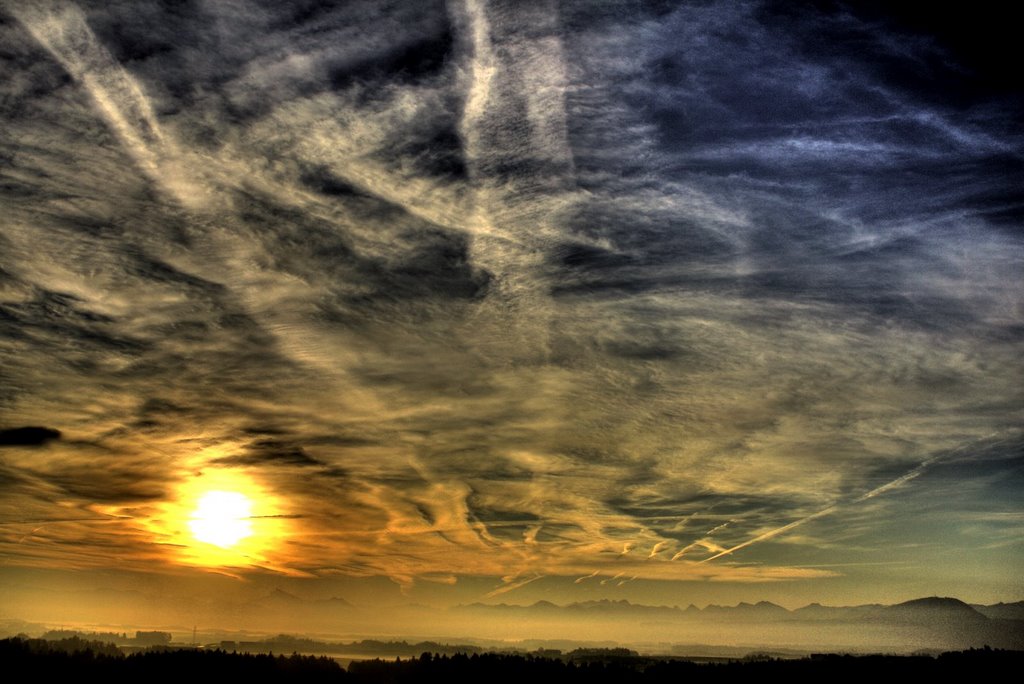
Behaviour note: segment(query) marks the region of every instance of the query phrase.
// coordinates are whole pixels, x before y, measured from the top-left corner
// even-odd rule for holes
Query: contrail
[[[730,520],[716,526],[708,531],[704,536],[708,537],[724,529],[734,522],[736,520]]]
[[[559,29],[557,8],[549,2],[523,4],[497,0],[456,0],[450,7],[454,20],[462,25],[470,60],[466,68],[467,89],[460,130],[471,174],[476,182],[501,184],[508,181],[508,165],[532,167],[534,175],[551,178],[531,178],[530,183],[571,177],[574,170],[564,99],[568,77]]]
[[[112,522],[120,520],[131,520],[136,519],[132,516],[120,515],[110,515],[107,517],[53,518],[32,519],[0,521],[0,525],[19,525],[36,524],[43,525],[53,523],[78,522]]]
[[[460,4],[468,21],[469,35],[472,52],[472,60],[470,64],[469,85],[460,126],[460,131],[472,174],[476,170],[472,162],[482,157],[484,153],[481,138],[481,122],[484,117],[491,90],[491,83],[497,70],[490,37],[490,27],[483,6],[478,2],[467,0]]]
[[[149,101],[136,81],[114,58],[99,41],[87,23],[83,12],[75,5],[58,0],[44,3],[4,2],[7,8],[27,30],[85,90],[92,99],[99,114],[146,176],[181,204],[194,206],[203,194],[178,167],[173,143],[164,137]]]
[[[665,549],[668,544],[668,541],[658,541],[652,548],[650,552],[648,557],[651,558],[655,557],[658,554]]]
[[[810,521],[828,514],[836,510],[837,506],[831,506],[827,508],[781,527],[762,534],[738,545],[720,552],[715,555],[701,561],[701,563],[707,563],[723,556],[731,554],[753,544],[775,537]]]
[[[707,563],[752,545],[772,538],[785,533],[808,522],[832,513],[840,507],[837,503],[826,508],[781,527],[764,533],[731,548],[722,551],[708,558],[701,561],[701,563]],[[896,488],[917,477],[925,471],[927,467],[940,458],[934,457],[924,461],[907,473],[864,494],[854,499],[850,503],[858,503],[875,497]]]
[[[485,595],[488,598],[492,598],[499,595],[512,591],[528,584],[542,578],[544,576],[539,574],[523,580],[514,581],[510,581]]]
[[[852,502],[855,503],[861,502],[893,489],[917,477],[930,465],[936,461],[940,457],[934,457],[923,462],[909,472],[894,480],[878,487],[859,497]]]
[[[705,537],[694,542],[688,545],[672,556],[671,560],[674,561],[680,559],[691,550],[698,547],[702,547],[709,551],[714,552],[724,551],[724,547],[714,543],[709,539]]]
[[[600,583],[602,586],[619,579],[626,573],[620,572],[613,576],[600,581]]]

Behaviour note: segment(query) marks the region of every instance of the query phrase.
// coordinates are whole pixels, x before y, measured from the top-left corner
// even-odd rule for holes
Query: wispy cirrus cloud
[[[406,587],[420,577],[507,576],[492,597],[552,575],[610,588],[624,578],[749,582],[832,576],[801,557],[842,537],[839,520],[857,514],[885,546],[885,514],[870,505],[938,487],[937,457],[963,446],[952,462],[973,463],[972,451],[1019,445],[1021,319],[1019,194],[1011,180],[1022,164],[1013,99],[994,89],[954,103],[940,85],[960,67],[935,39],[879,26],[850,12],[789,14],[760,3],[690,6],[452,1],[383,7],[371,1],[307,7],[250,2],[171,9],[159,3],[6,5],[3,105],[5,214],[0,225],[1,426],[50,425],[62,438],[3,449],[3,512],[13,520],[73,518],[67,509],[116,516],[110,523],[58,522],[28,536],[20,523],[0,528],[13,563],[104,565],[110,543],[141,568],[177,562],[173,547],[151,543],[161,503],[201,473],[238,472],[276,494],[295,531],[274,562],[301,572],[391,577]],[[1001,460],[984,485],[956,503],[966,511],[1013,475]],[[799,526],[809,543],[777,544]],[[874,57],[848,47],[868,40]]]

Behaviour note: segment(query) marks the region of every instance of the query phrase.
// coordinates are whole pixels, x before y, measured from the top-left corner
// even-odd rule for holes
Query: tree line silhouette
[[[426,681],[450,684],[519,684],[530,681],[554,681],[564,684],[674,684],[703,681],[748,682],[760,678],[788,677],[790,682],[853,681],[884,675],[887,679],[934,677],[952,678],[977,676],[977,672],[1014,671],[1024,664],[1024,652],[984,649],[945,653],[937,656],[853,655],[817,655],[797,659],[751,658],[733,661],[709,663],[610,653],[580,661],[530,654],[479,653],[450,655],[425,653],[417,658],[387,660],[379,659],[351,662],[347,670],[327,656],[252,654],[229,653],[218,649],[160,648],[124,655],[112,645],[75,638],[53,641],[17,637],[0,640],[0,664],[7,673],[20,672],[45,681],[97,681],[106,684],[132,682],[189,684],[234,681],[244,684],[296,683],[373,684],[419,684]]]

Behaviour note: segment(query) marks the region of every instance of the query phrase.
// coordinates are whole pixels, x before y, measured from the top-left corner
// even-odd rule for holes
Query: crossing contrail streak
[[[814,520],[835,512],[841,506],[837,504],[821,510],[783,526],[769,531],[728,549],[722,551],[700,562],[706,563],[728,555],[757,543],[773,538]],[[854,499],[849,503],[858,503],[875,497],[896,488],[917,477],[925,471],[929,465],[936,461],[939,457],[934,457],[923,462],[907,473],[868,492]]]
[[[88,93],[97,111],[147,178],[182,205],[193,206],[200,202],[203,194],[199,187],[187,178],[181,168],[175,144],[163,133],[150,103],[137,81],[122,67],[99,41],[87,23],[83,12],[73,4],[57,1],[28,4],[8,2],[6,6],[28,31]]]

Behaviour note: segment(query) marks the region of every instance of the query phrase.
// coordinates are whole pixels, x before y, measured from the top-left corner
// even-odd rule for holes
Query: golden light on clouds
[[[999,79],[973,84],[939,37],[844,12],[765,13],[758,2],[664,3],[550,1],[513,4],[486,0],[326,3],[318,12],[296,12],[295,3],[203,3],[201,12],[178,11],[153,0],[124,3],[0,0],[0,121],[3,127],[0,211],[0,568],[126,570],[178,577],[297,575],[399,588],[424,601],[517,600],[661,597],[658,582],[680,602],[775,599],[874,601],[911,588],[974,600],[1019,601],[1024,551],[1021,469],[1024,220],[1016,177],[1024,157],[1017,88],[969,102]],[[804,49],[802,40],[841,35],[837,50]]]

